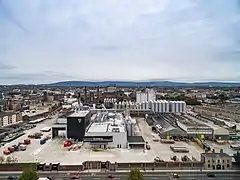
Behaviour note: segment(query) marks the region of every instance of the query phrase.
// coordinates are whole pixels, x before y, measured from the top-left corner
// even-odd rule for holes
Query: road
[[[207,172],[203,172],[197,171],[199,172],[178,172],[179,176],[181,177],[177,179],[180,180],[214,180],[212,179],[221,180],[239,180],[240,178],[240,172],[212,172],[217,176],[213,178],[207,177]],[[174,180],[174,179],[171,172],[144,172],[144,180]],[[81,173],[81,180],[97,180],[108,179],[107,177],[107,173],[99,172],[95,173],[94,173],[87,172]],[[58,172],[60,173],[54,172],[45,172],[43,173],[39,173],[39,177],[45,177],[49,176],[53,177],[54,180],[70,180],[70,178],[69,173],[64,172],[66,173]],[[126,172],[113,172],[114,178],[112,179],[119,180],[127,180],[127,177],[128,173]],[[0,180],[5,179],[6,180],[9,174],[16,176],[19,176],[20,172],[11,172],[13,173],[7,172],[4,172],[0,173]]]

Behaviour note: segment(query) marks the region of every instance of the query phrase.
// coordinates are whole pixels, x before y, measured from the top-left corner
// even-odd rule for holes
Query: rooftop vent
[[[118,128],[114,128],[113,127],[112,132],[120,132],[120,129]]]

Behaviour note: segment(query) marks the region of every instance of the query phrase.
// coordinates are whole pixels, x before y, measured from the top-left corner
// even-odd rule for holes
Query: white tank
[[[175,103],[176,113],[179,113],[179,101],[176,101]]]
[[[165,101],[165,112],[168,113],[169,113],[169,101]]]
[[[153,101],[154,107],[153,111],[156,112],[157,112],[157,107],[158,109],[157,105],[157,101]]]
[[[148,110],[149,109],[149,105],[148,101],[146,101],[145,110]]]

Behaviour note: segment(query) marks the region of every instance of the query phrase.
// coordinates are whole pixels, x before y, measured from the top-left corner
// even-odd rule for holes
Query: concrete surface
[[[166,161],[170,161],[170,158],[175,154],[180,160],[182,156],[187,155],[191,158],[192,156],[199,160],[200,160],[200,153],[205,152],[198,146],[192,142],[188,143],[182,142],[177,142],[173,145],[178,146],[185,146],[189,149],[190,153],[175,153],[170,150],[171,144],[163,144],[159,142],[153,142],[153,133],[151,129],[144,120],[143,118],[141,119],[136,119],[137,123],[136,128],[138,135],[142,135],[145,140],[150,144],[151,150],[144,151],[140,149],[114,149],[98,152],[93,152],[92,150],[84,148],[84,147],[77,151],[68,151],[68,149],[63,147],[64,138],[57,138],[52,140],[48,140],[44,145],[39,145],[39,139],[32,139],[31,144],[27,146],[27,150],[23,151],[15,152],[9,156],[15,156],[19,162],[31,162],[35,161],[48,163],[52,162],[53,163],[58,162],[62,164],[80,164],[87,160],[96,160],[116,162],[153,162],[154,158],[157,156]],[[1,152],[9,146],[17,143],[26,139],[28,135],[35,132],[39,132],[42,128],[51,126],[55,123],[56,119],[52,118],[40,123],[34,128],[27,131],[25,135],[11,142],[0,148]],[[51,132],[45,132],[44,136],[51,134]],[[211,146],[214,146],[215,143],[212,143]],[[218,149],[217,145],[215,149]]]
[[[171,157],[175,155],[179,158],[181,159],[182,156],[187,155],[191,158],[192,156],[198,160],[200,160],[200,154],[204,152],[204,150],[202,149],[194,143],[192,142],[188,143],[182,142],[175,142],[175,144],[165,144],[158,142],[154,142],[152,139],[154,134],[152,131],[150,126],[142,119],[137,119],[137,122],[140,130],[139,135],[142,135],[146,142],[147,140],[150,146],[151,146],[151,150],[148,150],[147,153],[153,158],[156,156],[160,157],[161,159],[166,161],[170,161]],[[188,148],[189,149],[189,153],[175,153],[169,149],[171,145],[178,146],[184,146]]]

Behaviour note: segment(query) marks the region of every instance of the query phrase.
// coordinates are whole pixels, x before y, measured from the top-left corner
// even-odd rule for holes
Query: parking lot
[[[27,145],[27,147],[26,151],[18,151],[14,152],[11,154],[9,156],[17,158],[18,161],[21,162],[32,162],[37,160],[37,154],[44,149],[44,147],[51,143],[51,140],[48,140],[45,145],[40,145],[39,140],[40,139],[31,139],[31,144],[29,145]],[[4,155],[3,155],[3,151],[7,149],[8,147],[19,143],[19,142],[23,142],[24,139],[27,139],[28,135],[29,135],[35,132],[40,132],[40,131],[43,127],[47,127],[51,126],[54,122],[54,119],[48,119],[43,122],[39,123],[36,127],[29,130],[26,130],[24,135],[6,144],[0,148],[0,150],[3,156],[6,157],[8,157]],[[46,136],[52,133],[50,132],[45,132],[44,134],[43,132],[43,136]]]

